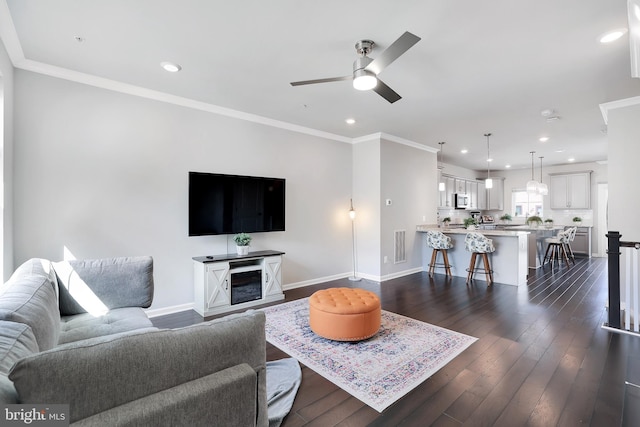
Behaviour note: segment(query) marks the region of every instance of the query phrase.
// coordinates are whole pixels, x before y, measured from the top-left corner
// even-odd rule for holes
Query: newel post
[[[621,329],[620,318],[620,254],[620,242],[621,236],[619,232],[615,231],[609,231],[606,235],[608,242],[608,247],[607,251],[608,259],[608,291],[609,295],[608,306],[608,327]]]

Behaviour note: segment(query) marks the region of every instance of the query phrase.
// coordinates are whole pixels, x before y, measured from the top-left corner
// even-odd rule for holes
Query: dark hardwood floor
[[[608,332],[600,327],[606,320],[607,282],[606,258],[581,258],[570,269],[563,265],[532,271],[527,286],[517,287],[498,284],[488,287],[483,280],[468,285],[460,278],[449,279],[438,273],[431,280],[426,273],[419,273],[377,284],[365,281],[352,283],[345,279],[285,292],[287,301],[306,297],[319,289],[337,286],[356,286],[375,291],[380,295],[383,309],[477,337],[477,341],[450,363],[382,413],[377,412],[304,366],[302,383],[291,411],[283,423],[284,427],[307,426],[490,426],[561,426],[590,425],[595,426],[638,425],[639,391],[625,386],[625,380],[640,385],[640,337]],[[201,317],[191,311],[152,319],[158,327],[178,327],[203,321]],[[289,356],[267,343],[267,359],[274,360]]]

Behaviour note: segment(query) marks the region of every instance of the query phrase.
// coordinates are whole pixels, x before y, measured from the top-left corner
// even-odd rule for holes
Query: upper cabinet
[[[479,181],[477,184],[477,209],[480,210],[486,210],[487,208],[487,192],[484,181]]]
[[[487,202],[486,210],[504,210],[504,178],[496,178],[492,178],[493,184],[492,188],[486,190],[487,194],[486,198]]]
[[[445,175],[441,174],[439,182],[444,183],[445,191],[438,191],[439,197],[439,204],[438,204],[440,208],[452,208],[454,205],[455,183],[456,180],[452,177]]]
[[[486,189],[485,184],[483,180],[478,180],[459,178],[447,175],[441,174],[439,181],[445,184],[445,191],[439,191],[439,208],[454,208],[455,204],[454,198],[456,193],[463,193],[469,195],[470,204],[467,209],[472,210],[504,210],[504,178],[493,178],[493,189]]]
[[[554,174],[550,175],[550,199],[551,209],[590,209],[591,179],[591,171],[562,174]]]

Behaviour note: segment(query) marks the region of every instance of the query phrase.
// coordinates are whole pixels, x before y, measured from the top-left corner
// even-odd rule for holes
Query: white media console
[[[204,317],[236,310],[283,299],[281,269],[283,252],[269,250],[252,252],[247,255],[226,254],[210,256],[194,257],[194,310]]]

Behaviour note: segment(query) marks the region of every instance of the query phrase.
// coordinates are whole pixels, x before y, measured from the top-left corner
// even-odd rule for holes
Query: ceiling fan
[[[380,80],[377,76],[380,72],[403,54],[421,39],[410,32],[405,32],[375,59],[368,57],[375,44],[370,40],[360,40],[354,45],[359,56],[353,63],[353,74],[347,76],[301,81],[293,82],[289,83],[294,86],[349,80],[353,80],[353,85],[355,89],[362,90],[373,90],[388,101],[390,103],[394,103],[402,97]]]

